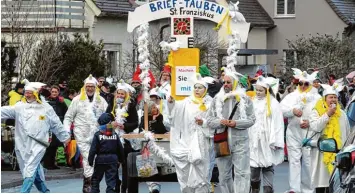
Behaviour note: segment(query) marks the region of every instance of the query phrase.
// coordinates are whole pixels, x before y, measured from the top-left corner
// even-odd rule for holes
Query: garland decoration
[[[149,70],[150,66],[149,55],[148,43],[149,33],[149,25],[150,24],[146,23],[139,26],[138,31],[138,47],[140,66],[141,72],[139,76],[140,80],[142,80],[143,92],[143,97],[145,102],[149,101],[150,100],[149,93],[149,87],[150,87],[149,83],[151,80],[149,76]]]

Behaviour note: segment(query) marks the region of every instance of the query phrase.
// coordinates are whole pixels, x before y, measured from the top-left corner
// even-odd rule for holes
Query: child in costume
[[[123,148],[119,137],[113,128],[117,127],[115,122],[110,123],[113,117],[110,113],[103,113],[98,120],[99,125],[99,131],[95,133],[91,146],[88,159],[90,166],[94,166],[94,172],[92,178],[92,188],[91,192],[95,193],[99,193],[100,183],[105,173],[105,179],[107,186],[106,192],[111,193],[115,192],[116,183],[118,178],[118,162],[121,163],[123,162],[124,158]],[[95,159],[95,166],[94,163],[94,157]]]

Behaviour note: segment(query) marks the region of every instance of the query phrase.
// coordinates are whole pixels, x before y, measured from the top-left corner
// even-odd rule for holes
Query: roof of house
[[[250,22],[251,26],[266,27],[274,27],[274,22],[272,19],[264,9],[259,3],[258,0],[239,0],[240,2],[239,6],[240,10],[248,22]],[[134,11],[136,5],[135,4],[134,0],[96,0],[95,3],[100,8],[102,12],[101,16],[114,15],[127,15],[129,11]],[[213,1],[215,0],[208,0]],[[235,2],[235,0],[232,1]]]
[[[274,22],[273,20],[258,1],[259,0],[239,0],[239,7],[240,11],[244,16],[247,22],[251,23],[251,26],[264,27],[275,27]],[[231,2],[235,2],[238,0],[234,0]]]
[[[326,0],[331,7],[340,18],[348,25],[355,25],[355,0]]]
[[[101,9],[102,13],[101,16],[114,15],[127,15],[129,11],[134,11],[135,7],[128,1],[130,0],[96,0],[95,2],[97,6]]]

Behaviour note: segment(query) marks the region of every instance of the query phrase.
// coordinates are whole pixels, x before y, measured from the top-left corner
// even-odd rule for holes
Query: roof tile
[[[355,0],[326,0],[331,7],[335,12],[346,24],[351,25],[355,25]]]

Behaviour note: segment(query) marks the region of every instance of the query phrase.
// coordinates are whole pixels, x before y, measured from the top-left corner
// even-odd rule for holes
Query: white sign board
[[[193,79],[196,75],[196,67],[194,66],[177,66],[176,68],[175,66],[176,78],[175,76],[176,82],[176,89],[175,94],[181,96],[188,96],[192,94],[194,84]]]

